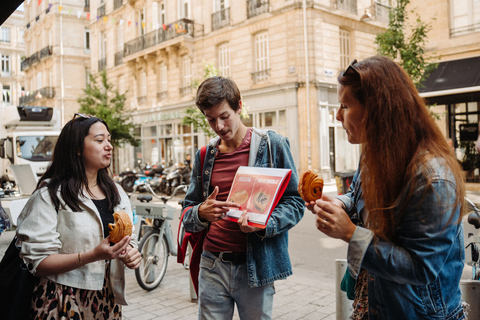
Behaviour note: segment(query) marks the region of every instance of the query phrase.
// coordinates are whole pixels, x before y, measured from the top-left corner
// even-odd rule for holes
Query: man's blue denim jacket
[[[284,168],[292,170],[291,179],[281,199],[272,213],[264,231],[247,234],[247,266],[249,287],[256,287],[268,284],[277,280],[284,279],[293,273],[288,252],[288,230],[296,225],[303,217],[305,206],[297,190],[298,182],[298,176],[291,153],[288,139],[271,131],[264,131],[253,128],[249,157],[249,166]],[[200,151],[196,153],[189,189],[185,197],[184,208],[194,206],[185,213],[183,220],[186,232],[199,232],[207,227],[208,223],[200,221],[198,214],[198,208],[213,190],[214,186],[210,185],[211,175],[217,150],[218,137],[208,143],[203,173],[203,187],[202,184],[202,171],[200,167]]]
[[[465,261],[463,223],[458,223],[460,208],[454,208],[456,183],[452,173],[446,166],[443,159],[434,158],[427,161],[424,167],[426,174],[431,180],[432,187],[428,189],[426,177],[419,173],[415,178],[419,182],[398,226],[391,242],[379,239],[369,230],[360,226],[357,227],[349,243],[347,256],[349,273],[356,278],[361,268],[365,268],[374,279],[372,290],[370,281],[368,290],[369,308],[378,311],[378,319],[465,319],[465,314],[463,309],[459,284]],[[362,217],[365,212],[359,169],[354,177],[348,193],[338,197],[345,205],[346,211],[350,214],[356,211]]]

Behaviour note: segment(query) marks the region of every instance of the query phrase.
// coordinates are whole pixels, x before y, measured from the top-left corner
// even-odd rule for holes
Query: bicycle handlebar
[[[184,184],[177,186],[172,193],[172,195],[167,198],[158,196],[148,183],[140,183],[142,184],[135,185],[132,191],[128,196],[130,197],[136,192],[139,187],[145,187],[148,191],[151,194],[157,199],[162,201],[165,203],[174,197],[178,191],[183,189],[186,193],[189,185]]]

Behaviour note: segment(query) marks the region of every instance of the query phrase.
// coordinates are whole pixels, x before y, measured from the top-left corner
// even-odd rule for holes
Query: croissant
[[[109,228],[110,242],[116,243],[123,239],[126,236],[132,236],[133,225],[131,220],[127,213],[123,211],[118,211],[113,214],[114,220],[114,224],[110,223],[108,226]]]
[[[321,198],[324,182],[322,177],[318,174],[310,170],[305,172],[300,179],[298,187],[298,191],[300,195],[305,202],[309,202],[314,201]]]

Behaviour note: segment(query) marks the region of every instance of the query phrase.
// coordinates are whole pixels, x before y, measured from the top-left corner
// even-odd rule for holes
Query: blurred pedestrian
[[[77,113],[62,129],[55,147],[52,163],[38,183],[37,187],[19,216],[17,234],[21,248],[20,254],[31,273],[40,278],[33,292],[31,319],[122,319],[121,305],[125,305],[125,283],[124,266],[137,269],[141,259],[134,240],[130,236],[126,236],[116,244],[111,244],[107,225],[114,222],[113,212],[123,210],[132,218],[131,204],[123,189],[113,181],[108,172],[112,155],[111,137],[107,124],[100,118]]]
[[[464,265],[464,237],[462,220],[465,189],[461,169],[452,151],[405,71],[396,63],[384,57],[369,57],[361,62],[354,61],[338,78],[340,108],[335,118],[342,123],[350,143],[362,145],[362,152],[359,167],[347,194],[333,199],[324,198],[308,204],[308,208],[316,214],[316,227],[328,236],[341,239],[348,243],[348,272],[356,281],[353,319],[465,319],[465,313],[459,285]]]

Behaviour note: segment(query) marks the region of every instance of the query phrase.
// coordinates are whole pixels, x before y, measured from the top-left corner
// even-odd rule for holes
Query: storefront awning
[[[474,101],[480,101],[480,56],[471,58],[442,62],[440,62],[437,69],[431,73],[424,83],[423,87],[419,89],[420,95],[428,100],[428,104],[447,104]]]

